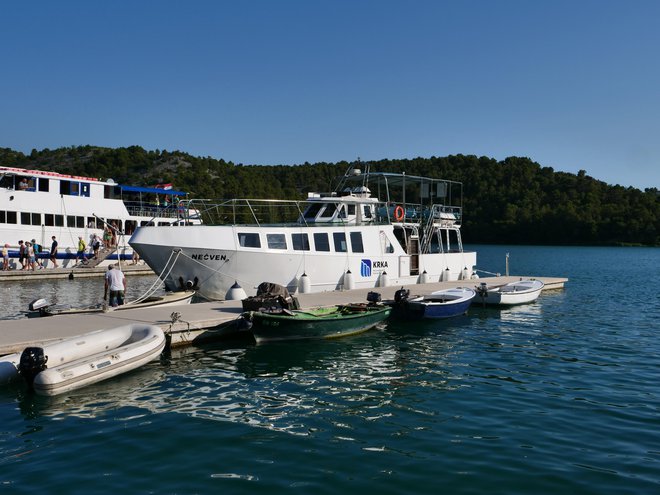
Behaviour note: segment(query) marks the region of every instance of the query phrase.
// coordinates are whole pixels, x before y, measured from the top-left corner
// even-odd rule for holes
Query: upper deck
[[[335,191],[328,193],[309,193],[305,201],[285,200],[240,199],[220,200],[202,199],[190,201],[191,207],[199,211],[205,225],[284,225],[293,226],[352,225],[377,225],[382,224],[411,225],[432,224],[441,228],[460,229],[462,217],[462,184],[458,182],[392,173],[366,173],[353,169],[341,178]]]

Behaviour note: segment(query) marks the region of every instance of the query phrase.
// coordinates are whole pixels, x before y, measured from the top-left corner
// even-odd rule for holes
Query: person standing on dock
[[[34,249],[31,243],[27,241],[25,243],[26,247],[27,255],[26,253],[27,261],[27,267],[33,271],[35,271],[35,254]]]
[[[56,236],[52,236],[52,242],[50,252],[50,260],[53,264],[53,268],[58,268],[59,266],[56,260],[58,248],[58,243],[56,239]]]
[[[83,263],[87,262],[87,258],[85,255],[86,244],[82,236],[79,236],[78,246],[76,258],[76,263],[81,258],[82,258]]]
[[[10,269],[9,266],[9,244],[5,243],[2,249],[3,263],[2,271],[7,271]]]
[[[23,270],[27,269],[27,263],[26,259],[27,253],[27,246],[25,245],[23,240],[19,240],[19,262],[21,265],[21,270]]]
[[[104,300],[107,299],[109,289],[109,305],[113,307],[124,304],[124,300],[126,287],[126,280],[125,276],[118,266],[115,270],[114,264],[108,266],[108,270],[105,275],[105,281]]]

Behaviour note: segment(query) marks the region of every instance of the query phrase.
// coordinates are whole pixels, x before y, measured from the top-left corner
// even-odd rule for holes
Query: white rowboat
[[[476,288],[477,296],[474,300],[475,304],[501,305],[505,306],[512,305],[525,304],[535,301],[539,296],[544,286],[543,281],[530,279],[531,280],[521,280],[498,286],[489,286],[485,283],[482,283]]]

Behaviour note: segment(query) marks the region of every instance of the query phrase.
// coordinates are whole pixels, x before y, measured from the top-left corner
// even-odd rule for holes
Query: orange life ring
[[[404,210],[402,206],[398,205],[394,208],[394,219],[399,222],[403,220],[404,218]]]

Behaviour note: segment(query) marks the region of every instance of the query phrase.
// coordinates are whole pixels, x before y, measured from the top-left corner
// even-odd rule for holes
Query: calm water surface
[[[654,285],[660,277],[660,250],[635,248],[567,248],[478,246],[480,269],[504,273],[505,252],[511,253],[511,274],[565,276],[571,279],[565,290],[544,293],[536,303],[507,310],[472,308],[468,316],[438,323],[392,324],[355,337],[327,342],[259,345],[240,340],[178,350],[129,375],[54,398],[35,397],[18,386],[0,389],[0,493],[116,493],[350,493],[522,493],[647,494],[660,492],[660,348],[659,337],[660,297]],[[88,290],[101,292],[98,279]],[[25,308],[7,310],[8,317]]]

